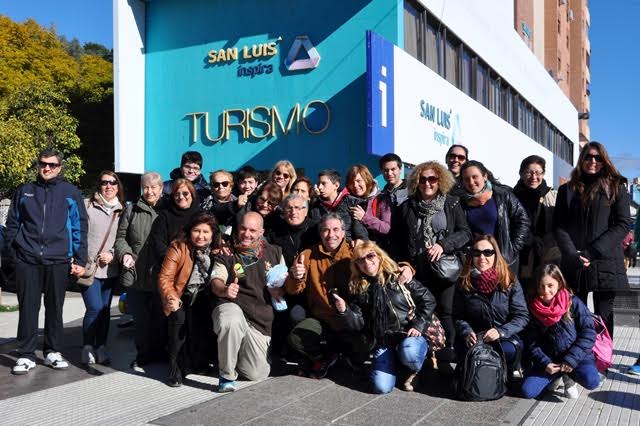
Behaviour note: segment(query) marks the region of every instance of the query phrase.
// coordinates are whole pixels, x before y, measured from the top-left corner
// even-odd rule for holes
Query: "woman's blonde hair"
[[[380,265],[376,274],[376,278],[379,284],[383,285],[388,281],[389,277],[396,278],[399,274],[399,268],[397,263],[383,250],[374,242],[370,241],[364,241],[355,247],[352,254],[350,267],[351,269],[351,278],[349,284],[349,290],[350,294],[361,294],[367,291],[369,283],[356,264],[356,260],[370,252],[374,252],[380,261]]]
[[[412,171],[408,179],[408,189],[409,195],[413,196],[417,192],[420,176],[426,170],[433,170],[438,177],[438,191],[445,196],[455,186],[455,179],[449,170],[442,164],[436,161],[428,161],[417,165]]]
[[[286,160],[281,160],[276,162],[271,172],[271,180],[272,182],[276,171],[281,167],[285,167],[287,172],[290,176],[289,182],[282,192],[283,192],[283,198],[289,195],[291,188],[293,184],[297,179],[297,175],[295,169],[293,165],[290,161]]]
[[[476,244],[481,241],[486,241],[490,243],[495,253],[495,258],[494,267],[497,273],[498,287],[503,291],[509,290],[515,283],[515,276],[511,271],[508,264],[502,255],[496,240],[492,235],[480,235],[473,240],[472,246],[472,250],[475,249]],[[468,253],[463,271],[460,279],[459,286],[466,291],[473,291],[473,286],[471,280],[471,272],[474,267],[473,262],[473,258],[470,253]]]

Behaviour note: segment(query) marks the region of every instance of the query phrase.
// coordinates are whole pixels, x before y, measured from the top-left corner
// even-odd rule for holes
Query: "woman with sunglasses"
[[[239,199],[232,193],[234,182],[233,175],[229,172],[225,170],[218,170],[211,173],[210,182],[212,193],[201,205],[203,210],[209,212],[215,216],[222,229],[223,234],[230,236],[235,217],[238,212],[244,205],[240,205]],[[247,197],[243,197],[244,204],[247,202]]]
[[[114,289],[119,275],[119,264],[114,259],[114,246],[117,230],[117,221],[123,210],[124,196],[123,187],[117,175],[111,171],[102,171],[97,184],[96,191],[87,204],[88,228],[87,242],[88,246],[88,258],[95,261],[97,267],[91,284],[80,288],[86,310],[83,320],[83,347],[80,360],[84,364],[106,364],[111,361],[105,347],[109,330],[110,314],[110,307]]]
[[[481,336],[484,342],[489,343],[495,342],[500,344],[512,377],[521,377],[519,360],[522,349],[522,341],[518,335],[528,323],[529,316],[523,290],[501,253],[496,239],[490,235],[483,235],[475,238],[465,264],[463,272],[457,288],[454,303],[454,317],[457,331],[456,350],[458,354],[458,362],[463,362],[467,349],[474,345]]]
[[[397,259],[410,262],[416,269],[416,278],[426,285],[437,300],[437,314],[441,321],[446,333],[446,349],[438,355],[445,358],[455,356],[453,349],[456,334],[452,314],[456,277],[450,280],[446,280],[436,274],[433,267],[443,255],[457,255],[471,241],[471,233],[458,198],[447,194],[454,187],[454,179],[451,173],[441,164],[435,161],[429,161],[416,166],[408,179],[409,198],[401,204],[393,216],[392,227],[392,240]],[[459,275],[462,268],[461,261],[457,261],[460,267]]]
[[[257,195],[253,201],[247,203],[235,216],[236,224],[240,222],[245,213],[251,211],[259,213],[262,217],[264,222],[263,227],[267,235],[276,226],[279,221],[281,212],[280,205],[283,199],[281,188],[275,182],[268,182],[257,190]]]
[[[518,199],[510,188],[501,184],[485,166],[479,161],[471,160],[464,163],[461,168],[461,175],[464,188],[464,192],[460,197],[469,226],[474,236],[483,235],[493,235],[498,243],[502,254],[514,274],[518,274],[519,264],[519,253],[529,237],[530,221],[526,211]]]
[[[545,179],[546,163],[545,159],[536,155],[531,155],[522,160],[519,171],[520,177],[513,191],[525,209],[530,220],[530,228],[529,238],[525,243],[520,252],[519,272],[518,277],[526,292],[533,278],[534,272],[540,265],[550,263],[558,264],[560,260],[560,253],[556,243],[552,226],[554,208],[558,192],[548,185]]]
[[[622,242],[631,225],[630,210],[630,199],[625,179],[612,163],[604,146],[597,142],[589,142],[581,150],[576,166],[572,171],[570,180],[559,188],[553,222],[557,240],[562,256],[562,269],[568,283],[585,304],[589,292],[593,291],[594,312],[602,317],[611,335],[614,335],[614,304],[615,292],[630,288],[624,266]]]
[[[279,160],[274,166],[271,173],[271,177],[270,181],[274,183],[281,188],[282,194],[282,198],[288,196],[291,191],[292,184],[296,181],[297,175],[295,169],[293,165],[290,161],[286,160]]]
[[[350,208],[351,215],[353,219],[361,222],[367,229],[369,235],[369,239],[377,242],[381,247],[388,248],[389,244],[388,237],[391,225],[391,210],[388,198],[380,193],[376,182],[366,165],[356,164],[348,170],[346,178],[346,186],[351,196],[359,201]]]
[[[164,312],[168,319],[168,348],[170,364],[167,385],[174,387],[180,386],[184,378],[188,373],[201,370],[208,366],[208,357],[215,342],[211,317],[211,275],[214,263],[214,254],[220,247],[220,232],[215,217],[206,212],[200,212],[191,218],[178,238],[171,242],[158,277],[158,288]]]
[[[291,193],[301,196],[307,200],[311,205],[315,202],[317,195],[316,190],[312,181],[308,177],[304,176],[299,176],[295,181],[292,186]]]
[[[450,146],[445,156],[445,159],[448,169],[455,178],[455,184],[451,191],[452,195],[458,196],[464,192],[464,188],[462,184],[462,180],[460,174],[462,165],[468,161],[468,148],[462,145],[456,144]]]
[[[402,368],[408,370],[408,374],[403,378],[402,390],[413,391],[413,381],[421,369],[429,348],[425,333],[431,321],[436,302],[428,289],[414,279],[403,285],[398,282],[400,274],[398,264],[373,242],[365,241],[354,248],[351,260],[351,278],[349,282],[348,306],[337,294],[333,295],[337,311],[342,314],[347,330],[363,332],[375,341],[370,379],[374,392],[379,394],[390,393],[395,386],[397,373]]]

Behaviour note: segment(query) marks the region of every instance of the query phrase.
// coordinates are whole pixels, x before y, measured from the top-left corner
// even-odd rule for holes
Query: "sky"
[[[591,48],[591,111],[590,115],[591,139],[604,143],[623,175],[631,178],[640,176],[640,82],[640,50],[637,44],[640,39],[636,28],[640,19],[640,0],[590,0],[591,24],[590,32]],[[0,0],[0,13],[20,22],[30,17],[45,26],[54,25],[58,33],[70,39],[76,37],[83,43],[90,41],[113,47],[112,32],[112,0]]]

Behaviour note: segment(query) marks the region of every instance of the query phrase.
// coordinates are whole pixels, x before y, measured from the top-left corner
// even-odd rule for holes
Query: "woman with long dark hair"
[[[191,218],[179,238],[171,242],[158,277],[158,287],[165,314],[168,318],[168,348],[170,365],[167,385],[174,387],[180,386],[187,373],[206,367],[207,346],[214,345],[215,339],[206,339],[212,329],[211,318],[211,273],[214,262],[214,255],[220,247],[221,239],[217,221],[212,214],[201,212]]]
[[[122,184],[117,174],[111,171],[104,171],[99,174],[96,190],[87,205],[88,227],[88,257],[96,262],[96,267],[92,283],[88,286],[81,286],[81,293],[86,309],[83,321],[83,347],[81,355],[81,362],[85,364],[107,364],[111,360],[106,348],[110,317],[110,305],[119,274],[119,264],[114,259],[114,246],[118,226],[116,222],[122,213],[124,200],[124,192]]]
[[[562,254],[562,269],[570,285],[585,304],[589,292],[593,291],[594,311],[603,318],[612,337],[614,330],[614,316],[613,305],[616,291],[628,289],[629,285],[625,269],[622,242],[631,225],[630,210],[630,200],[626,180],[618,171],[611,161],[604,146],[597,142],[590,142],[584,146],[580,153],[576,166],[572,171],[570,180],[559,188],[553,222],[557,241]]]

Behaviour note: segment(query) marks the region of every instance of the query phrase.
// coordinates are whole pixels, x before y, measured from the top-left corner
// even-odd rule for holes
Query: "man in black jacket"
[[[44,345],[43,352],[45,356],[44,364],[55,369],[67,369],[68,364],[61,354],[63,325],[62,312],[69,275],[82,276],[87,259],[87,214],[80,191],[60,177],[63,155],[57,151],[48,148],[40,153],[38,164],[38,176],[35,182],[26,184],[17,189],[8,215],[6,237],[7,244],[16,252],[16,286],[19,305],[18,348],[19,357],[12,370],[12,374],[25,374],[34,367],[41,293],[44,293],[45,315]]]

